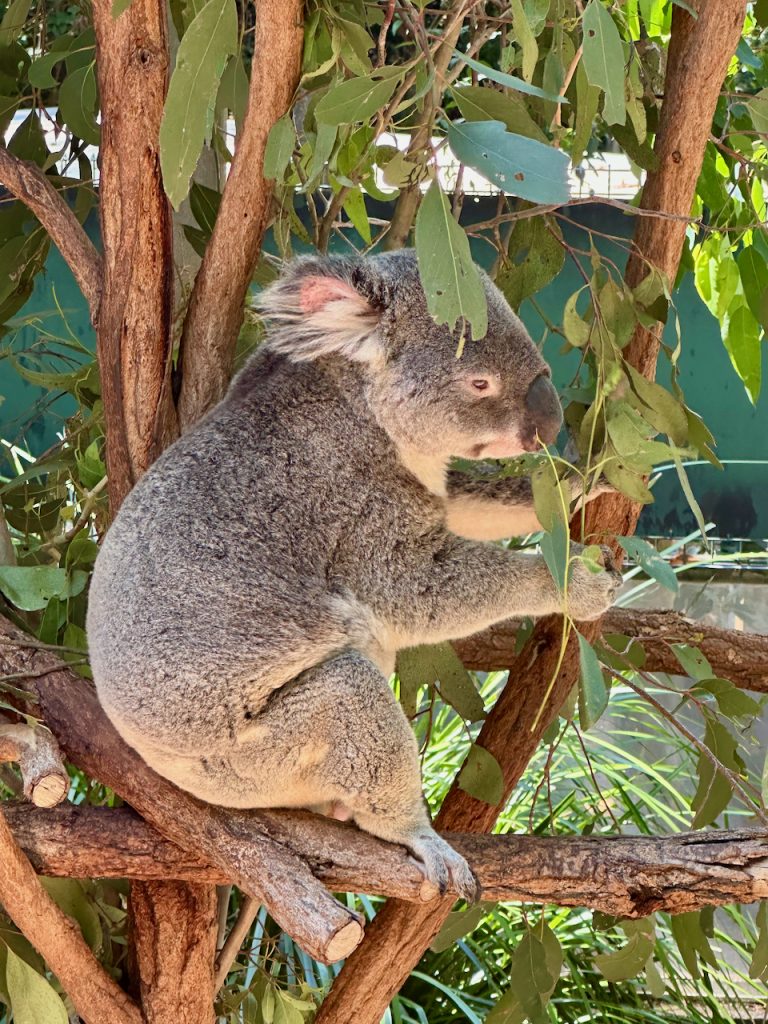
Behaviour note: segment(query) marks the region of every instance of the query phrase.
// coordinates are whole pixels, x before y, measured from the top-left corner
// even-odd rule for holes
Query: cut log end
[[[25,787],[25,794],[34,805],[43,808],[51,808],[59,804],[65,799],[69,786],[69,779],[66,773],[57,772],[45,775],[39,779],[34,781],[27,792]]]
[[[364,934],[363,924],[356,920],[351,920],[337,931],[328,943],[325,950],[327,963],[333,963],[348,957],[361,942]]]

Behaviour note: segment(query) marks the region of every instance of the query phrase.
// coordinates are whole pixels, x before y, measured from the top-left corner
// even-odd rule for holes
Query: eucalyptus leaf
[[[529,138],[507,132],[504,125],[497,121],[451,123],[448,128],[448,140],[453,153],[460,161],[476,170],[507,194],[518,196],[536,203],[561,205],[569,200],[568,171],[569,158],[562,151]]]
[[[524,80],[512,75],[507,74],[456,51],[456,55],[461,62],[489,79],[514,90],[557,103],[568,103],[565,98],[532,85]]]
[[[579,719],[582,730],[588,730],[599,720],[608,705],[609,695],[599,661],[593,647],[581,634],[577,634],[579,646],[579,663],[580,667],[579,684]]]
[[[714,674],[711,665],[701,650],[690,645],[679,643],[672,643],[670,646],[686,675],[693,679],[698,680],[711,678]]]
[[[701,974],[698,962],[699,957],[713,967],[717,967],[718,961],[709,943],[702,926],[702,913],[698,911],[670,915],[670,928],[686,968],[694,981],[700,978]]]
[[[565,251],[559,226],[543,216],[522,219],[514,227],[508,242],[508,260],[501,268],[496,277],[496,284],[501,290],[512,307],[517,310],[524,299],[537,293],[556,277],[562,269],[565,261]]]
[[[285,113],[272,127],[269,133],[265,150],[264,161],[264,178],[282,180],[286,168],[291,160],[296,140],[294,125],[290,114]]]
[[[471,326],[472,336],[475,340],[483,337],[487,330],[487,302],[484,287],[478,271],[472,260],[467,235],[453,217],[447,200],[438,182],[434,180],[423,199],[416,218],[415,239],[419,271],[430,314],[439,323],[447,323],[452,331],[458,321]]]
[[[506,94],[490,87],[463,85],[459,88],[452,88],[451,94],[465,120],[470,122],[481,121],[498,121],[503,123],[509,132],[535,139],[542,143],[547,143],[547,137],[532,118],[522,98],[516,95]]]
[[[228,59],[236,52],[238,43],[237,13],[234,0],[208,0],[192,21],[181,39],[173,72],[169,84],[160,131],[160,157],[165,190],[174,208],[178,210],[188,193],[190,180],[205,142],[211,138],[216,97],[220,81]]]
[[[690,805],[695,813],[691,825],[692,830],[711,825],[728,805],[732,794],[732,784],[729,777],[720,770],[705,753],[700,752],[697,766],[698,786]],[[728,728],[709,714],[705,717],[706,723],[703,741],[714,755],[718,763],[738,774],[743,770],[743,763],[737,752],[737,743]]]
[[[473,931],[488,914],[490,909],[488,905],[479,904],[468,909],[450,913],[442,927],[431,943],[430,948],[432,952],[439,953],[449,949],[455,945],[457,941]]]
[[[24,611],[38,611],[45,607],[49,599],[72,597],[82,592],[87,580],[87,574],[79,569],[68,575],[64,569],[51,566],[36,565],[38,566],[0,566],[0,590],[12,604]]]
[[[757,402],[761,388],[762,349],[760,326],[747,305],[738,304],[735,309],[730,308],[722,327],[723,341],[733,366],[742,382],[753,405]]]
[[[569,541],[567,528],[562,521],[558,521],[553,524],[552,530],[543,534],[541,541],[541,550],[546,564],[559,590],[563,592],[565,586],[568,568],[568,559]]]
[[[385,66],[374,71],[369,75],[349,79],[338,83],[331,87],[318,103],[315,109],[315,118],[317,122],[336,126],[364,121],[381,109],[391,98],[404,72],[404,68],[397,66]]]
[[[483,747],[473,744],[458,778],[458,784],[459,788],[474,798],[494,806],[500,804],[504,795],[504,781],[501,769],[497,760]]]
[[[515,40],[522,50],[522,69],[524,78],[529,84],[532,80],[538,59],[539,51],[535,35],[529,22],[521,0],[511,0],[512,28]]]
[[[624,89],[624,51],[616,24],[608,11],[599,0],[590,0],[583,14],[583,61],[586,73],[591,84],[602,89],[605,94],[603,116],[607,124],[625,124],[626,116]]]
[[[100,138],[100,130],[96,120],[98,101],[95,71],[95,65],[91,63],[69,73],[59,88],[59,108],[62,119],[75,134],[84,141],[92,145],[98,145]]]
[[[742,284],[749,309],[764,331],[768,331],[768,266],[765,258],[754,245],[748,245],[738,254],[737,263]]]
[[[618,982],[635,978],[645,967],[653,952],[655,941],[653,931],[644,931],[638,930],[629,936],[628,940],[624,946],[616,952],[597,955],[595,959],[595,965],[609,982]]]
[[[15,1024],[68,1024],[68,1016],[64,1004],[47,979],[14,953],[10,947],[6,947],[6,961],[5,980]]]
[[[94,905],[87,895],[81,882],[72,878],[41,877],[40,881],[43,887],[62,911],[77,923],[87,944],[94,953],[98,953],[102,946],[103,938],[100,920]]]
[[[617,541],[631,558],[650,576],[667,589],[677,593],[678,587],[677,576],[669,563],[659,555],[655,548],[647,542],[635,536],[617,536]]]

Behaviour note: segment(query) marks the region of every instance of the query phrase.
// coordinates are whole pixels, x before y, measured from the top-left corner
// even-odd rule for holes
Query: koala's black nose
[[[539,375],[530,386],[525,399],[525,405],[528,416],[526,426],[535,438],[536,433],[545,444],[552,444],[556,439],[563,419],[562,410],[557,392],[550,379],[544,375]]]

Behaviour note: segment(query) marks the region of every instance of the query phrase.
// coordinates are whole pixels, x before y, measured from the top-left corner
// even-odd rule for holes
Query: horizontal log
[[[681,669],[670,644],[683,643],[699,647],[710,663],[716,675],[729,679],[738,687],[759,692],[768,692],[768,636],[715,627],[691,620],[677,612],[664,610],[640,610],[614,607],[602,618],[603,633],[619,633],[641,640],[646,653],[646,671],[680,674]],[[513,663],[519,621],[508,620],[471,637],[455,642],[454,647],[467,668],[478,671],[491,671],[506,668]]]
[[[518,901],[585,907],[624,917],[641,917],[658,910],[677,914],[710,905],[753,902],[768,897],[768,829],[685,833],[666,837],[624,836],[552,837],[446,834],[446,838],[467,858],[481,884],[481,899],[488,901]],[[219,868],[210,867],[203,858],[181,850],[128,808],[117,809],[62,805],[51,810],[8,804],[5,815],[17,841],[40,874],[71,877],[116,877],[224,883],[228,880]],[[304,859],[312,873],[333,891],[364,892],[418,902],[423,879],[420,870],[404,850],[381,841],[351,826],[305,812],[272,811],[259,814],[260,827],[266,824],[273,838]]]

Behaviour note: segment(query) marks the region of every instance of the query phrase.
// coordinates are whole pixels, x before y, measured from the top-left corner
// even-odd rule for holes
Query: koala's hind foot
[[[475,900],[478,884],[465,860],[432,829],[423,799],[417,745],[411,728],[380,670],[359,652],[348,652],[309,670],[274,693],[253,723],[261,734],[258,740],[243,742],[232,764],[239,780],[259,766],[261,792],[269,783],[272,806],[301,806],[340,809],[363,829],[382,839],[405,847],[420,861],[425,879],[421,898],[428,900],[453,888],[463,899]]]

